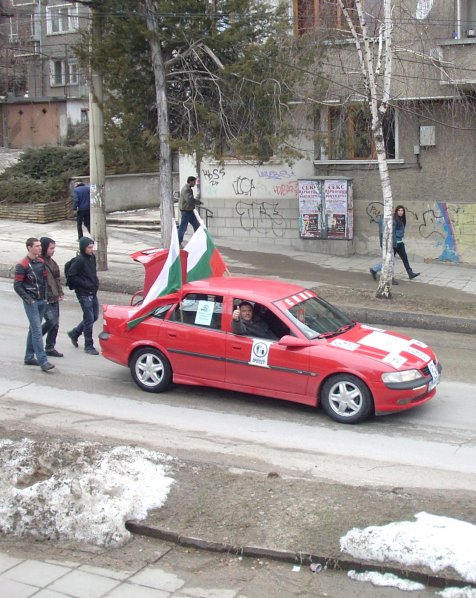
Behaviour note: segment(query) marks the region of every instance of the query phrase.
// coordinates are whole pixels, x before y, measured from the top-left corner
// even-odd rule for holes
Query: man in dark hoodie
[[[73,345],[78,349],[78,338],[84,333],[85,345],[84,351],[88,354],[93,355],[100,355],[94,346],[92,334],[94,322],[98,319],[99,313],[99,305],[97,297],[97,293],[99,288],[99,281],[97,276],[96,261],[94,253],[94,241],[87,237],[82,237],[79,242],[79,246],[80,252],[77,258],[71,264],[68,274],[68,281],[71,282],[83,312],[83,320],[74,328],[67,333]]]
[[[56,244],[54,240],[48,237],[41,237],[40,240],[42,251],[40,252],[47,270],[48,286],[48,299],[46,311],[44,317],[45,320],[42,325],[42,335],[46,335],[45,344],[45,348],[47,356],[58,357],[63,357],[63,354],[56,350],[55,347],[59,326],[59,301],[63,300],[64,294],[62,289],[60,269],[53,257],[56,248]]]

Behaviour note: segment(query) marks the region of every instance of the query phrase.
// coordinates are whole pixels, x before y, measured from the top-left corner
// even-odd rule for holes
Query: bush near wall
[[[48,147],[27,150],[16,164],[6,169],[0,176],[0,218],[6,218],[24,220],[40,223],[46,223],[64,219],[70,216],[72,199],[69,181],[72,176],[80,176],[88,173],[88,152],[86,147],[74,148]]]

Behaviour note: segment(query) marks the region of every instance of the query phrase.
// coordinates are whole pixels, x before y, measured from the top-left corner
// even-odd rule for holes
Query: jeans
[[[200,225],[195,215],[194,211],[189,211],[181,210],[181,220],[180,225],[178,231],[179,244],[182,244],[185,233],[187,229],[189,222],[193,227],[195,232],[199,227]]]
[[[76,218],[77,222],[78,239],[81,239],[83,236],[83,230],[82,226],[83,222],[89,233],[90,231],[90,210],[85,211],[77,210]]]
[[[398,254],[402,261],[406,271],[408,275],[412,274],[412,269],[409,263],[408,257],[406,251],[404,242],[398,242],[395,248],[394,249],[394,255]]]
[[[45,320],[42,325],[42,336],[46,334],[45,345],[46,351],[53,350],[55,347],[59,326],[59,302],[47,304],[47,307],[44,316]]]
[[[71,330],[71,332],[77,339],[82,334],[84,334],[85,340],[85,348],[93,348],[93,339],[92,335],[94,322],[98,319],[99,313],[99,303],[95,294],[94,296],[88,295],[81,295],[77,294],[77,297],[83,312],[83,320],[76,327]]]
[[[29,323],[29,329],[27,337],[25,356],[25,360],[31,360],[35,358],[35,354],[41,366],[47,362],[47,358],[43,342],[42,327],[41,323],[43,319],[47,306],[47,302],[44,300],[35,300],[31,305],[24,301],[23,302],[24,307]]]

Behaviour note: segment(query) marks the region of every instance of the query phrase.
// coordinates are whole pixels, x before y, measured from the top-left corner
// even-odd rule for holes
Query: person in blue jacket
[[[405,207],[399,204],[395,209],[393,218],[394,240],[394,255],[398,254],[402,261],[409,278],[411,280],[420,275],[420,273],[415,273],[410,266],[404,243],[404,238],[406,222],[406,216]]]
[[[91,232],[90,225],[90,185],[87,185],[80,181],[76,181],[74,185],[74,196],[73,207],[76,212],[78,239],[79,241],[83,236],[83,223],[89,233]]]

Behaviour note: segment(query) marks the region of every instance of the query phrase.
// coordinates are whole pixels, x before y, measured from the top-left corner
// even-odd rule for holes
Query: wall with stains
[[[476,202],[464,202],[452,203],[441,201],[433,202],[405,202],[407,221],[405,240],[408,253],[421,260],[433,261],[433,260],[458,263],[476,264]],[[378,247],[378,221],[383,211],[383,204],[379,202],[368,202],[365,207],[366,221],[361,217],[359,227],[360,233],[356,243],[356,251],[363,254],[372,253],[372,246]]]

